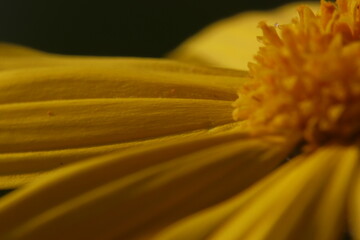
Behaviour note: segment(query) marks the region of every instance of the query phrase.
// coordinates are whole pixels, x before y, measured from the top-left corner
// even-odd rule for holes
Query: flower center
[[[249,127],[256,132],[270,131],[275,132],[296,132],[302,135],[309,144],[320,145],[330,142],[339,142],[346,143],[359,140],[360,130],[360,0],[338,0],[334,3],[322,0],[320,11],[317,15],[308,7],[302,5],[298,9],[299,17],[292,20],[291,24],[270,26],[261,21],[259,25],[263,32],[263,36],[258,38],[263,44],[255,58],[256,63],[249,63],[250,81],[238,91],[239,99],[234,103],[235,109],[233,115],[236,120],[248,120]]]

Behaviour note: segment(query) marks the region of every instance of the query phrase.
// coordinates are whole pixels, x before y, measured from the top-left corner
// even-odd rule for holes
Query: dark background
[[[292,1],[286,0],[255,0],[251,1],[233,0],[134,0],[130,1],[118,0],[0,0],[0,41],[6,41],[26,45],[48,51],[69,54],[138,56],[151,57],[160,57],[178,45],[182,41],[210,23],[222,18],[244,11],[254,9],[268,9]]]

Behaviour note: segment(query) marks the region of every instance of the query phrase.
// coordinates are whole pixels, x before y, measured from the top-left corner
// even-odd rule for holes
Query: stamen
[[[298,8],[299,17],[293,19],[291,23],[272,26],[260,21],[259,26],[264,34],[259,39],[263,44],[255,58],[255,63],[249,63],[251,81],[238,91],[239,98],[234,104],[236,109],[233,114],[235,120],[248,119],[250,128],[255,132],[283,132],[288,133],[295,132],[300,133],[308,144],[315,146],[334,141],[345,143],[359,140],[360,130],[360,108],[358,103],[360,99],[360,0],[339,0],[335,3],[322,0],[320,11],[317,15],[309,7],[303,6]]]

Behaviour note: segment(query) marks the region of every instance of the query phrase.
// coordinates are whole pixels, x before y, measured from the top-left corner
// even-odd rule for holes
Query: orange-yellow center
[[[322,0],[320,11],[316,15],[309,7],[303,6],[298,7],[299,17],[292,20],[290,24],[270,26],[263,22],[259,24],[263,32],[263,36],[258,38],[263,44],[255,58],[256,63],[249,63],[250,81],[238,91],[239,99],[234,103],[235,109],[233,115],[236,120],[247,120],[249,127],[256,132],[264,131],[294,133],[301,134],[309,144],[320,145],[330,142],[351,142],[359,140],[360,130],[360,0],[338,0],[334,3]]]

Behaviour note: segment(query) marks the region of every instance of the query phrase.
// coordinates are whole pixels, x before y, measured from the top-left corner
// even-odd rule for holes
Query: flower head
[[[258,38],[263,44],[255,58],[256,63],[249,63],[251,81],[240,89],[238,99],[235,104],[236,109],[233,114],[236,120],[248,119],[250,127],[256,131],[295,132],[301,134],[310,145],[320,145],[331,142],[351,142],[359,140],[360,124],[358,120],[360,116],[360,108],[358,104],[360,100],[360,41],[360,28],[359,1],[337,1],[336,3],[321,1],[321,11],[316,15],[309,7],[301,6],[297,9],[300,17],[293,19],[291,23],[277,26],[270,26],[261,21],[259,25],[263,32],[263,36]]]

